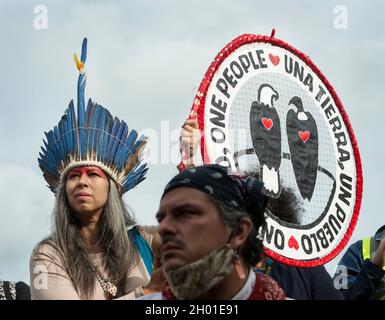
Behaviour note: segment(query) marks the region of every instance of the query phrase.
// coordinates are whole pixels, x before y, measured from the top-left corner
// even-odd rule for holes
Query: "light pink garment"
[[[30,286],[32,299],[37,300],[74,300],[87,299],[83,296],[79,296],[75,289],[71,280],[65,270],[63,260],[54,247],[48,244],[44,244],[39,247],[37,251],[32,254],[30,261]],[[125,299],[134,299],[144,294],[141,286],[145,286],[151,279],[141,258],[140,261],[128,275]],[[92,300],[105,300],[104,293],[99,283],[95,278],[95,290],[93,296],[88,299]],[[102,254],[90,254],[91,259],[97,265],[100,272],[103,272],[101,266],[102,258]],[[107,276],[104,272],[103,276]]]

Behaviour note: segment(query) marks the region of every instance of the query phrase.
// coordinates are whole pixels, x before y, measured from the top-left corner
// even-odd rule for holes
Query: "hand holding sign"
[[[195,156],[201,137],[199,126],[198,124],[196,112],[192,110],[189,117],[185,122],[182,127],[180,135],[180,150],[182,158],[181,164],[178,167],[180,171],[187,167],[195,165]]]

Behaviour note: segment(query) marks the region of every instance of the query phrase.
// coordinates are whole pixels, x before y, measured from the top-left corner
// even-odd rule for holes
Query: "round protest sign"
[[[336,256],[348,242],[357,221],[362,197],[362,174],[359,150],[347,115],[338,96],[326,78],[310,59],[292,46],[273,36],[246,35],[238,37],[221,50],[209,67],[200,86],[192,107],[197,112],[199,126],[202,134],[201,149],[203,161],[207,163],[216,163],[238,172],[255,172],[265,185],[265,191],[272,201],[290,200],[295,209],[289,215],[284,205],[271,206],[267,211],[267,226],[262,231],[266,253],[277,260],[291,265],[304,267],[322,265]]]

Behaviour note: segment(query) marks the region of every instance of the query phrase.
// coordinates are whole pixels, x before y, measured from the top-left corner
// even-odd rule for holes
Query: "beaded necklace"
[[[92,270],[102,289],[107,300],[111,300],[116,297],[117,293],[117,288],[116,281],[112,280],[108,280],[108,279],[102,276],[98,270],[97,266],[92,260],[89,255],[86,251],[82,251],[87,258],[90,264]]]
[[[116,281],[110,280],[106,278],[105,278],[98,272],[96,264],[95,265],[92,261],[91,263],[91,267],[99,283],[102,288],[107,299],[108,300],[112,300],[117,294],[117,290]]]

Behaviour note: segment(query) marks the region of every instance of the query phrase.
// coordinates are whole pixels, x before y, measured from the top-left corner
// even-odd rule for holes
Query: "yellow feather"
[[[80,61],[76,53],[74,53],[74,57],[75,63],[77,67],[77,68],[80,72],[83,68],[84,66],[84,63]]]

